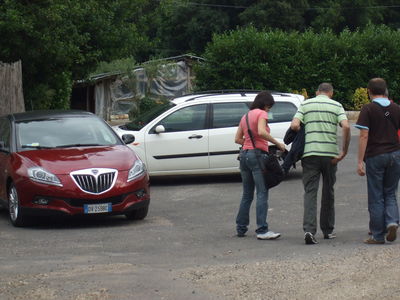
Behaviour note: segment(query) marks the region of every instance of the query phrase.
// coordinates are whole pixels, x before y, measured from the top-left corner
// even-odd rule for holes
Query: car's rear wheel
[[[125,214],[126,217],[130,220],[141,220],[145,218],[147,216],[148,212],[149,206],[147,206],[137,209]]]
[[[23,215],[20,209],[20,205],[19,200],[17,189],[13,183],[10,184],[8,195],[8,204],[9,218],[13,226],[20,227],[24,226],[25,225],[25,221],[23,217]]]

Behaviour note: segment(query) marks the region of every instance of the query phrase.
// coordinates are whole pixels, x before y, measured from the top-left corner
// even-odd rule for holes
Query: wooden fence
[[[0,115],[11,113],[24,112],[25,109],[22,85],[22,65],[20,61],[13,63],[9,64],[0,62]]]

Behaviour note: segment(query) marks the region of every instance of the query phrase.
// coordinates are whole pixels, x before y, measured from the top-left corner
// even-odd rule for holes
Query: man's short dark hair
[[[318,86],[318,90],[319,92],[328,93],[333,92],[333,88],[332,84],[328,83],[322,83]]]
[[[382,78],[372,78],[368,83],[367,88],[373,96],[374,95],[386,95],[387,90],[387,86],[386,81]]]
[[[272,107],[273,106],[275,102],[273,96],[267,91],[263,91],[259,93],[258,93],[253,102],[250,109],[260,109],[264,110],[266,106]]]

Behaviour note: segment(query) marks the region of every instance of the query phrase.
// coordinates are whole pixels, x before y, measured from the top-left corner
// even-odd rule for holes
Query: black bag
[[[263,173],[265,182],[267,187],[270,188],[277,186],[278,184],[282,182],[285,176],[284,172],[278,160],[277,156],[273,154],[269,154],[268,157],[265,162],[265,168]]]
[[[285,176],[284,172],[280,164],[276,155],[272,154],[268,154],[267,160],[263,161],[261,155],[262,150],[257,149],[256,154],[261,168],[263,172],[264,179],[267,189],[277,186],[281,182],[282,182]],[[254,148],[256,149],[254,140],[252,132],[249,125],[248,118],[248,114],[246,114],[246,121],[248,128],[248,132]]]

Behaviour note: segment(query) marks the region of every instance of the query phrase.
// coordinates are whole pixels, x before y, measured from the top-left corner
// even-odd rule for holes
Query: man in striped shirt
[[[336,179],[337,163],[343,159],[347,153],[350,140],[350,127],[343,106],[338,102],[331,99],[333,95],[333,86],[329,83],[321,83],[318,88],[315,98],[309,99],[303,102],[299,108],[292,121],[291,128],[298,131],[302,122],[305,126],[305,146],[302,158],[304,194],[304,206],[303,229],[305,233],[304,238],[306,244],[317,244],[315,237],[317,230],[317,194],[319,186],[320,175],[322,175],[323,181],[320,217],[320,227],[323,233],[324,239],[331,239],[336,237],[334,230],[335,221],[334,198],[334,186]],[[339,154],[337,140],[337,127],[338,123],[342,128],[342,150]]]

